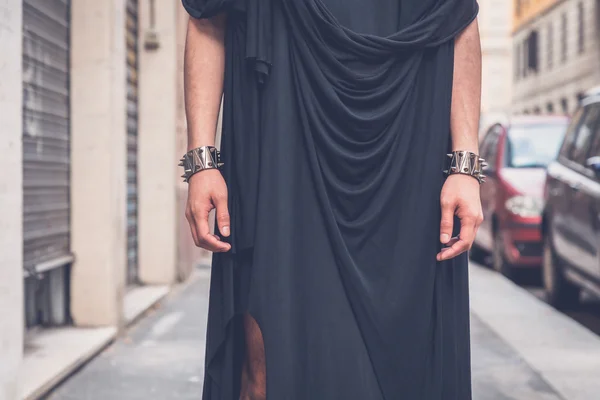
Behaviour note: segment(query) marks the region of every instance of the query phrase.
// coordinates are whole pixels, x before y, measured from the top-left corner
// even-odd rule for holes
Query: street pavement
[[[45,398],[51,400],[198,400],[201,396],[203,369],[204,341],[208,300],[209,270],[200,268],[192,282],[174,293],[112,345]],[[472,317],[472,348],[473,400],[562,400],[543,379],[524,362],[515,351],[476,317]]]

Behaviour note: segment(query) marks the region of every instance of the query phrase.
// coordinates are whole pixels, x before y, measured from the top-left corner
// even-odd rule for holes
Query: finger
[[[195,219],[189,214],[186,211],[186,218],[188,221],[190,228],[194,244],[198,247],[200,246],[199,238],[198,237],[197,228],[195,223]]]
[[[206,211],[196,216],[196,225],[198,229],[198,234],[201,247],[214,252],[225,252],[230,250],[230,244],[221,241],[216,238],[210,231],[208,220],[209,213]]]
[[[445,246],[442,250],[446,249],[446,248],[450,247],[460,240],[459,237],[452,237],[449,242],[445,244]]]
[[[230,244],[222,241],[213,235],[209,233],[210,234],[203,235],[201,234],[199,238],[200,246],[201,247],[213,252],[226,252],[230,250]]]
[[[461,221],[461,229],[458,242],[457,241],[451,246],[444,249],[438,253],[438,260],[441,261],[449,259],[455,257],[464,252],[468,251],[471,247],[474,239],[475,225],[475,219],[469,218],[462,218]]]
[[[456,208],[456,204],[452,201],[442,200],[441,208],[442,208],[440,228],[440,242],[443,244],[447,244],[450,240],[452,236],[453,226],[454,213]]]
[[[441,254],[449,250],[450,250],[451,247],[460,240],[459,237],[454,237],[441,249],[437,256],[438,260],[441,261]]]
[[[461,219],[461,229],[459,235],[460,239],[464,241],[468,244],[468,248],[470,248],[473,242],[475,237],[476,225],[476,218],[465,217]]]
[[[444,248],[438,253],[437,258],[438,261],[442,261],[450,259],[455,257],[469,249],[469,243],[461,239],[460,238],[453,246]]]
[[[216,218],[219,231],[223,236],[228,237],[230,234],[230,218],[228,210],[227,197],[226,195],[224,196],[220,196],[215,199],[214,203],[216,210]]]

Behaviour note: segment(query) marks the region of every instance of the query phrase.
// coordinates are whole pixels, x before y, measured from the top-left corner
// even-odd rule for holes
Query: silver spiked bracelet
[[[487,165],[484,159],[472,152],[468,151],[458,150],[451,153],[447,154],[448,158],[450,159],[448,169],[443,172],[448,176],[454,174],[460,174],[472,176],[473,178],[477,179],[480,184],[485,183],[486,176],[483,174],[483,170]]]
[[[220,168],[224,165],[221,161],[219,150],[213,146],[201,146],[187,152],[180,160],[179,166],[184,167],[184,173],[181,177],[183,178],[184,182],[188,182],[191,176],[205,169],[216,169]]]

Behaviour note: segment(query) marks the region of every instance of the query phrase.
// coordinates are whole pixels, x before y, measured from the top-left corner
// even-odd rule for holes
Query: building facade
[[[482,56],[482,92],[481,103],[482,119],[485,120],[488,116],[492,118],[497,114],[505,113],[510,106],[512,95],[512,86],[506,83],[510,81],[512,70],[511,30],[512,26],[512,2],[504,0],[479,0],[480,10],[478,20],[481,40]]]
[[[514,0],[513,35],[513,112],[529,114],[570,114],[575,110],[585,91],[600,84],[600,0]]]
[[[0,50],[2,54],[0,89],[0,338],[0,400],[35,399],[100,346],[111,340],[126,324],[167,293],[171,286],[189,277],[195,265],[206,261],[208,254],[194,248],[184,216],[186,186],[181,182],[177,161],[185,151],[186,129],[183,101],[182,56],[187,15],[179,3],[145,0],[18,0],[0,3]]]

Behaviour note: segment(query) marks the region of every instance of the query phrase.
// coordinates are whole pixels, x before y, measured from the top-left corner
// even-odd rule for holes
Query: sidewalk
[[[190,283],[179,292],[176,290],[127,333],[51,394],[47,396],[48,400],[197,400],[201,397],[202,386],[205,330],[208,303],[209,269],[199,269]]]
[[[540,375],[527,365],[513,349],[476,317],[472,315],[471,321],[473,400],[563,400]]]
[[[209,274],[207,270],[200,270],[195,280],[182,291],[171,296],[151,315],[132,328],[126,336],[120,339],[49,396],[48,400],[96,400],[199,399],[201,395],[203,368],[204,340]],[[475,311],[472,315],[472,359],[474,400],[572,400],[557,394],[550,383],[524,361],[524,357],[487,325],[487,314],[481,318]],[[472,276],[472,284],[476,293],[474,300],[476,308],[482,304],[481,290],[488,278],[484,270],[483,281],[477,270]],[[488,296],[495,296],[494,292],[488,290]]]
[[[473,266],[470,270],[470,282],[471,314],[482,322],[525,363],[532,369],[559,394],[563,400],[594,400],[600,398],[600,337],[574,320],[543,302],[527,291],[489,269]],[[509,391],[517,400],[544,399],[554,397],[538,397],[546,392],[539,388],[539,380],[515,387]],[[530,397],[518,394],[517,388],[528,387],[535,390],[537,397]],[[499,370],[494,376],[498,379],[502,379],[503,371]],[[519,381],[506,382],[507,386],[518,385]],[[477,347],[473,357],[477,357]],[[490,346],[483,346],[487,351]],[[477,373],[475,364],[473,370]],[[474,329],[475,339],[477,335]]]

